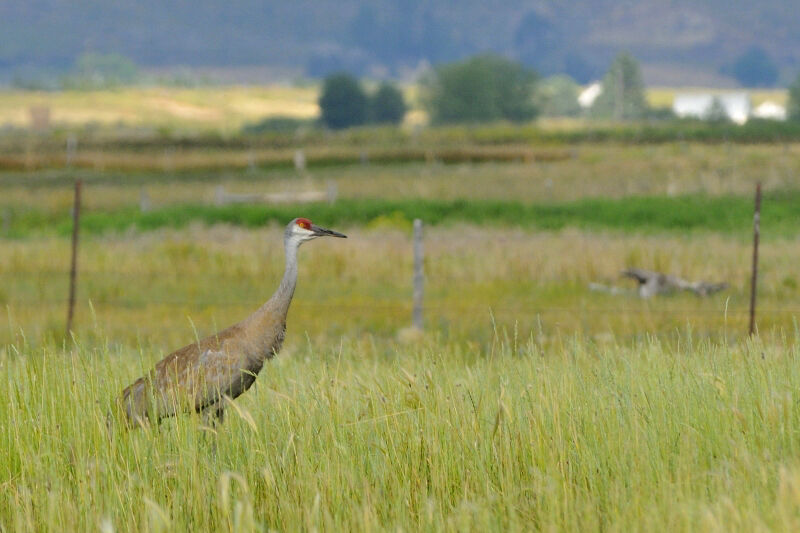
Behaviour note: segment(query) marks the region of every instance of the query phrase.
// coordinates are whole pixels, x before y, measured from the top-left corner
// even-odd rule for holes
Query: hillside
[[[766,51],[781,70],[783,80],[793,77],[800,60],[800,21],[790,0],[766,0],[760,3],[714,0],[708,2],[643,0],[632,4],[605,0],[580,0],[573,2],[509,0],[501,6],[472,0],[460,2],[458,11],[442,0],[327,0],[290,2],[238,0],[222,3],[209,0],[167,3],[145,0],[137,2],[78,0],[12,0],[0,3],[0,76],[7,78],[30,69],[66,70],[84,52],[118,52],[145,66],[234,67],[264,65],[284,68],[283,73],[319,75],[337,67],[364,73],[406,74],[423,61],[434,63],[488,50],[518,58],[544,72],[567,71],[582,81],[599,75],[617,50],[628,49],[643,62],[649,84],[723,85],[731,82],[718,73],[749,46],[758,45]]]

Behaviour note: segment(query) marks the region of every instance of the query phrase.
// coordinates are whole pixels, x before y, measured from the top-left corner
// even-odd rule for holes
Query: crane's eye
[[[311,222],[309,219],[303,218],[299,218],[296,223],[299,226],[307,230],[311,230]]]

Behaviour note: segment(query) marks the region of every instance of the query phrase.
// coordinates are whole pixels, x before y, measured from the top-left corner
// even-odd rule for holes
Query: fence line
[[[578,315],[613,314],[651,314],[683,316],[692,315],[707,315],[748,316],[748,311],[744,309],[738,310],[683,308],[662,309],[627,307],[601,307],[589,309],[582,309],[574,307],[556,307],[492,305],[488,303],[484,304],[455,304],[425,303],[425,309],[432,312],[455,311],[485,311],[521,313],[533,315],[550,312],[567,313]],[[263,299],[234,301],[206,300],[164,299],[142,301],[114,299],[110,300],[90,298],[85,299],[85,305],[90,302],[94,306],[103,306],[127,308],[144,308],[148,306],[164,306],[183,307],[187,306],[204,307],[256,307],[265,302],[267,296]],[[291,304],[295,307],[302,307],[326,309],[344,309],[369,311],[382,310],[395,310],[399,312],[407,312],[414,306],[410,303],[393,302],[389,303],[371,303],[323,302],[296,300]],[[16,306],[21,307],[39,307],[44,304],[56,307],[63,305],[64,299],[47,299],[7,301],[2,306],[12,309]],[[787,314],[800,316],[800,307],[762,309],[761,312],[767,314]]]
[[[174,275],[186,279],[186,272],[182,272],[175,269],[148,269],[134,270],[81,268],[80,274],[90,274],[96,277],[115,277],[136,279],[154,276],[160,277]],[[70,272],[68,268],[48,268],[36,269],[28,268],[3,270],[3,266],[0,262],[0,279],[4,276],[20,276],[29,277],[66,275]],[[200,269],[192,275],[194,280],[213,279],[242,279],[243,273],[227,271],[223,267],[218,271],[210,272]],[[561,282],[565,285],[574,286],[584,286],[589,290],[589,284],[594,281],[579,282],[573,281],[573,276],[562,278],[537,278],[532,275],[528,277],[522,276],[514,279],[521,282],[546,280],[546,285],[550,286],[554,283]],[[283,251],[273,254],[264,263],[274,260],[275,269],[273,273],[279,279],[283,272]],[[636,291],[637,285],[629,279],[621,276],[617,278],[608,277],[600,280],[609,283],[618,281],[624,284],[617,288],[629,288],[632,292]],[[260,268],[244,274],[263,281],[269,273]],[[453,278],[431,276],[426,273],[426,279],[438,279],[449,285],[453,282]],[[748,279],[742,283],[741,289],[749,294]],[[485,283],[486,279],[475,279],[474,283]],[[508,281],[508,278],[498,276],[497,280]],[[597,291],[589,291],[595,294],[605,294]],[[220,265],[215,259],[214,266]],[[413,259],[409,262],[413,265]]]

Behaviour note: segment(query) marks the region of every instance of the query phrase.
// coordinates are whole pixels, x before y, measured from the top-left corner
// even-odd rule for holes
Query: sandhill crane
[[[266,359],[273,357],[281,348],[285,334],[287,313],[295,290],[298,272],[297,250],[303,242],[322,236],[345,238],[343,234],[314,225],[307,218],[298,218],[291,221],[284,232],[284,243],[286,263],[284,275],[277,290],[265,304],[244,320],[217,333],[172,352],[162,360],[147,374],[137,380],[122,392],[120,403],[129,425],[141,424],[146,420],[157,421],[184,411],[201,411],[206,418],[222,421],[225,397],[235,398],[247,390],[254,382]]]

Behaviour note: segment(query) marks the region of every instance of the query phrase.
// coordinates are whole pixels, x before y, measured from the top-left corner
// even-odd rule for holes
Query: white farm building
[[[751,113],[751,102],[748,93],[723,93],[719,94],[705,93],[679,93],[675,95],[672,108],[674,115],[683,118],[695,118],[704,119],[708,117],[714,106],[715,102],[722,108],[730,120],[738,124],[744,124],[748,119]]]
[[[787,111],[785,107],[774,102],[770,101],[765,101],[754,109],[752,112],[752,116],[756,118],[776,120],[783,121],[787,119]]]

